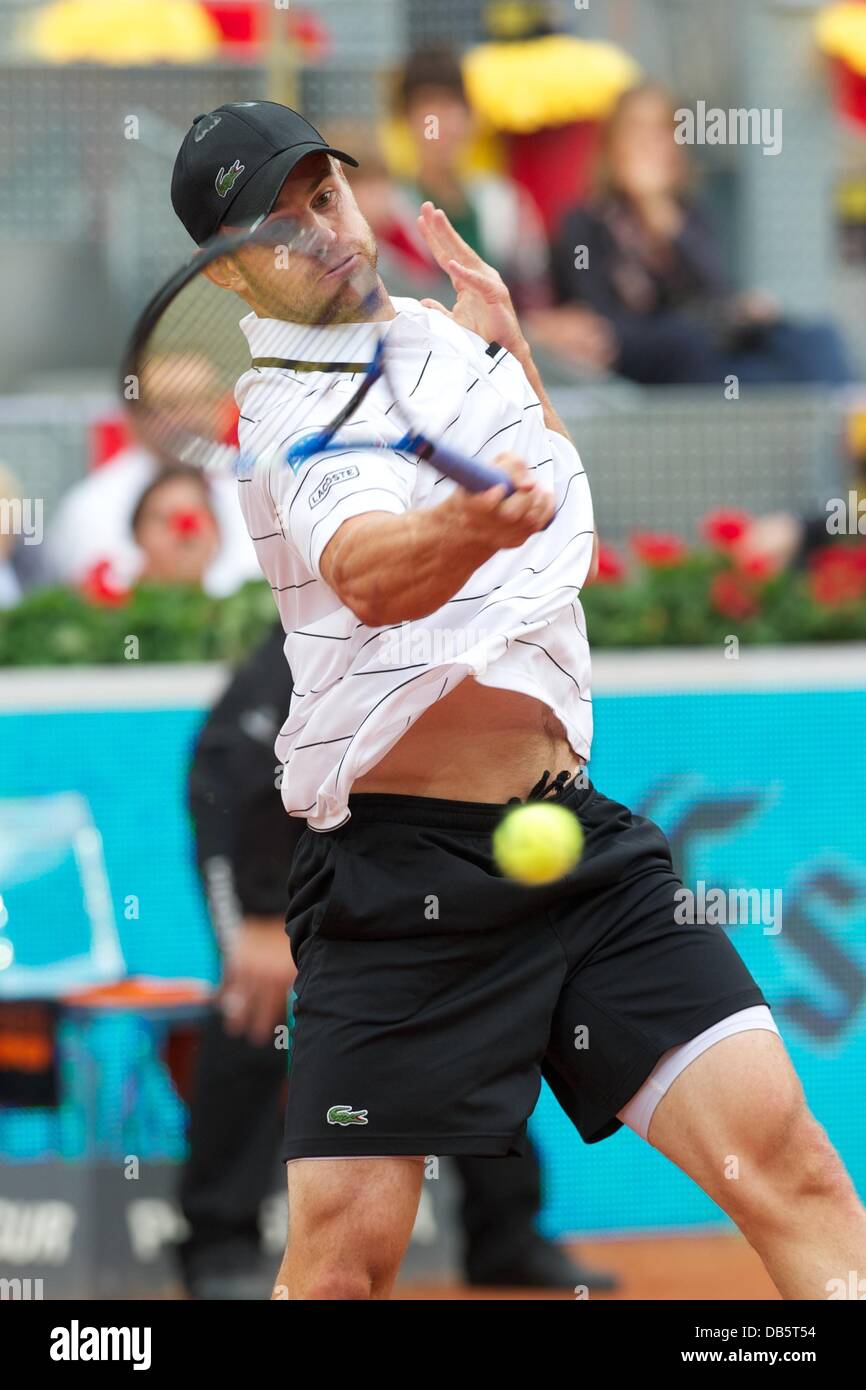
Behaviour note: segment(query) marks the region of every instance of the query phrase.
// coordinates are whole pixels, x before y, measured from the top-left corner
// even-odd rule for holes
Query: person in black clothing
[[[278,1155],[287,1052],[274,1046],[274,1029],[286,1018],[286,1001],[296,973],[284,927],[288,867],[305,822],[284,813],[272,744],[289,707],[293,680],[283,652],[284,633],[278,623],[233,679],[206,722],[197,741],[189,779],[189,804],[194,824],[197,862],[223,964],[222,988],[204,1026],[190,1114],[190,1146],[179,1195],[191,1233],[180,1249],[181,1266],[189,1293],[202,1298],[266,1298],[273,1280],[265,1275],[259,1253],[258,1213],[261,1201],[271,1190]],[[470,1284],[611,1290],[617,1282],[611,1275],[577,1265],[556,1245],[541,1238],[533,1225],[542,1200],[539,1161],[530,1146],[525,1157],[508,1160],[455,1156],[463,1192],[461,1215],[465,1240],[465,1271]]]
[[[684,146],[675,142],[675,113],[664,89],[648,82],[624,94],[606,128],[593,201],[564,215],[553,252],[553,274],[559,310],[548,311],[545,341],[597,368],[609,368],[641,384],[717,384],[732,374],[747,383],[809,382],[839,384],[852,380],[843,345],[833,325],[790,321],[764,292],[731,295],[722,270],[717,245],[708,223],[687,197],[689,171]],[[595,331],[587,349],[588,325]]]

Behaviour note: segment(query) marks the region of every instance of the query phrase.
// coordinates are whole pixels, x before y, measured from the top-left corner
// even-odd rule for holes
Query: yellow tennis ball
[[[508,812],[496,828],[492,837],[494,859],[503,874],[523,884],[536,886],[552,882],[568,873],[582,857],[584,838],[579,819],[568,809],[553,803],[538,802],[521,805]]]

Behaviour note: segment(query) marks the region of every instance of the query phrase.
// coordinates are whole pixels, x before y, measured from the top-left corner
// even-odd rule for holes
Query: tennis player
[[[244,514],[282,618],[296,690],[277,744],[285,809],[307,821],[292,864],[287,927],[300,976],[283,1156],[287,1162],[292,1232],[273,1296],[294,1299],[387,1298],[411,1234],[428,1155],[517,1155],[544,1076],[585,1142],[596,1143],[626,1124],[666,1155],[735,1219],[785,1298],[826,1298],[829,1280],[866,1268],[866,1214],[826,1134],[812,1116],[763,994],[721,928],[675,921],[677,879],[663,832],[596,790],[585,773],[591,738],[590,660],[579,595],[593,568],[594,529],[589,487],[580,459],[542,384],[504,284],[428,202],[418,229],[455,288],[455,307],[377,295],[361,304],[350,285],[360,264],[375,268],[376,248],[340,166],[352,158],[334,149],[297,113],[268,101],[228,104],[195,121],[175,161],[172,204],[196,242],[275,212],[297,218],[317,253],[296,255],[293,310],[273,314],[255,260],[216,265],[211,275],[248,304],[242,324],[255,363],[238,384],[242,450],[258,455],[332,419],[354,390],[384,323],[400,385],[429,435],[508,473],[516,489],[470,494],[427,464],[390,451],[353,450],[350,423],[344,451],[257,475],[239,487]],[[508,803],[550,795],[579,816],[587,839],[582,863],[554,885],[531,889],[502,878],[491,859],[491,834]],[[378,383],[363,404],[363,427],[389,439],[387,387]],[[311,329],[326,298],[341,308],[327,326]],[[298,323],[305,324],[306,358],[298,359]]]

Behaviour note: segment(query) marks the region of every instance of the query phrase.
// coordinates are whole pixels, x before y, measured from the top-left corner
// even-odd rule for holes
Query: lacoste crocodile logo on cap
[[[194,139],[196,143],[200,142],[205,136],[219,124],[222,118],[218,115],[210,115],[201,120],[195,125],[194,132]]]
[[[245,167],[236,159],[233,165],[227,171],[222,166],[215,181],[216,191],[220,197],[226,197],[233,187],[238,178],[244,171]]]

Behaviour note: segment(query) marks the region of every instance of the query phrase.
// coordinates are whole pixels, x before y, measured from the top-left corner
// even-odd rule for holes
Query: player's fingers
[[[453,312],[444,306],[437,300],[430,298],[425,298],[418,301],[424,306],[439,311],[452,320],[454,318]]]
[[[554,516],[556,509],[555,495],[541,488],[531,516],[531,520],[534,530],[540,530],[547,526]]]
[[[500,519],[505,523],[514,524],[523,524],[531,517],[536,505],[533,492],[527,491],[516,491],[502,503],[498,510]]]
[[[526,489],[532,486],[534,482],[533,476],[529,471],[524,460],[518,455],[508,451],[504,451],[493,459],[493,466],[508,476],[514,486]]]
[[[485,263],[475,250],[468,244],[452,225],[446,213],[440,208],[433,208],[432,221],[444,245],[448,248],[450,255],[456,257],[464,264],[470,267],[481,269],[485,268]]]
[[[443,210],[428,200],[422,206],[419,220],[435,243],[440,255],[446,258],[456,256],[467,265],[480,266],[485,264],[478,255],[458,233]]]
[[[529,474],[525,477],[518,475],[513,484],[513,491],[503,500],[498,509],[503,519],[514,519],[524,516],[532,504],[534,495],[537,490],[537,485]]]
[[[499,277],[488,268],[480,270],[467,266],[453,257],[447,264],[446,268],[456,288],[468,288],[481,295],[488,303],[504,302],[507,297],[507,290]]]
[[[553,491],[538,485],[532,496],[532,504],[531,513],[533,521],[544,525],[551,519],[556,507],[556,501]]]
[[[508,495],[506,485],[501,484],[481,492],[469,493],[466,502],[470,509],[480,517],[493,514]]]
[[[432,203],[424,203],[417,219],[417,224],[422,237],[440,268],[446,271],[448,259],[455,254],[456,249],[453,243],[445,238],[445,230],[435,215],[436,210]]]
[[[491,488],[468,494],[466,504],[480,516],[493,514],[511,495],[527,493],[535,486],[533,478],[522,459],[513,453],[503,452],[493,460],[492,467],[509,478],[509,484],[498,484]]]
[[[554,501],[553,496],[548,490],[535,486],[531,492],[516,493],[506,500],[499,509],[503,519],[511,523],[525,527],[530,534],[545,525],[552,514]]]

